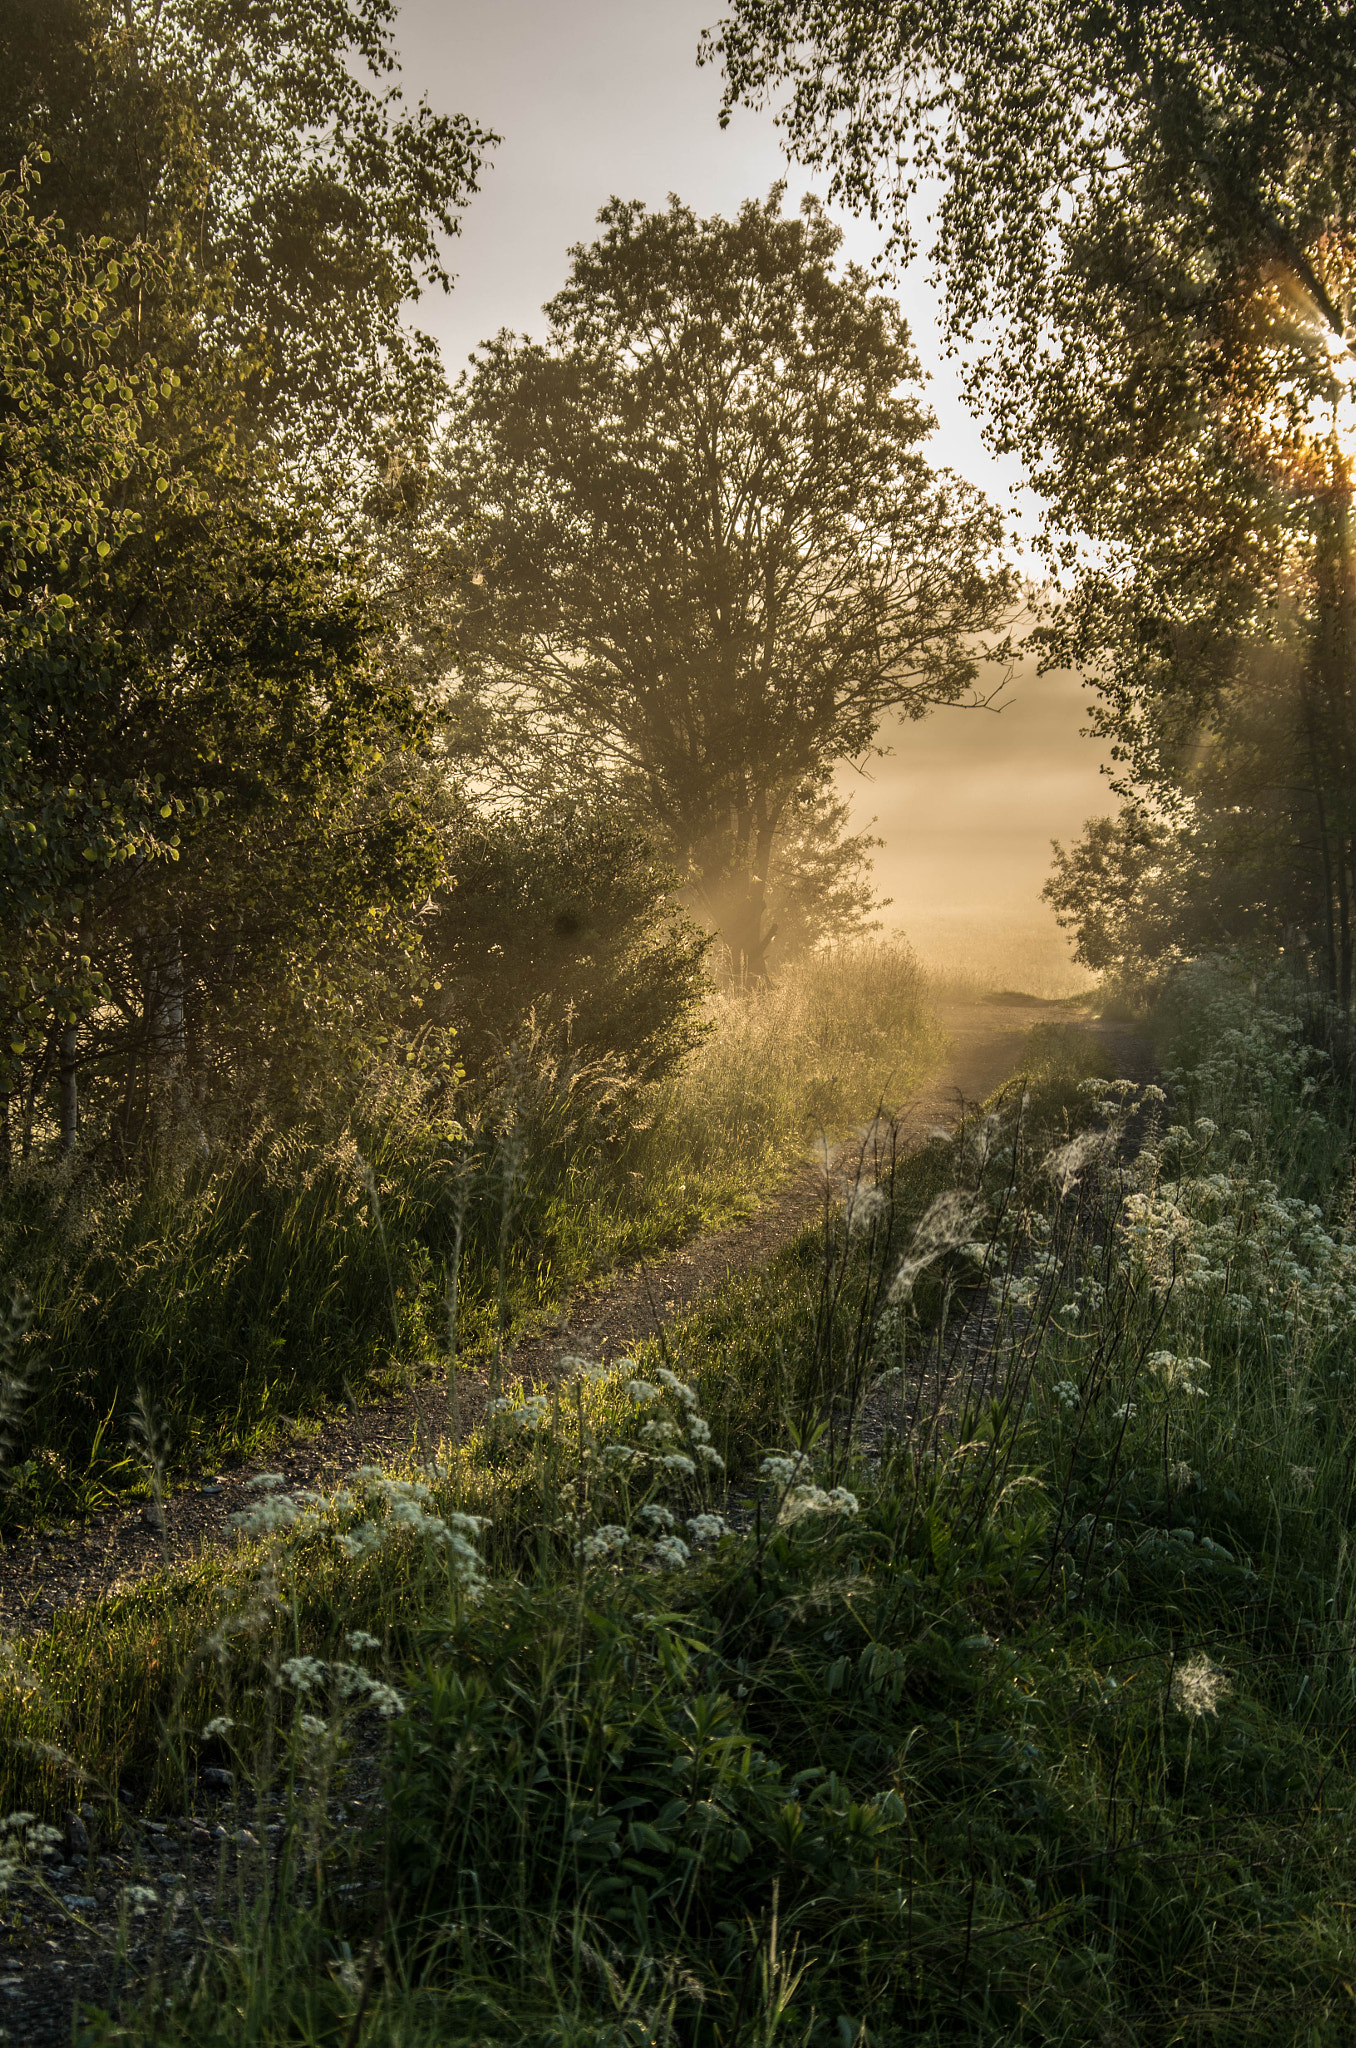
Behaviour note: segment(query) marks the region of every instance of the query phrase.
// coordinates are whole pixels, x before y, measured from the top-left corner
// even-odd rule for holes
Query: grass
[[[393,1389],[447,1356],[450,1275],[458,1278],[457,1329],[463,1358],[490,1355],[502,1334],[531,1327],[582,1283],[729,1218],[789,1171],[818,1131],[852,1128],[891,1090],[906,1096],[939,1051],[920,973],[906,947],[895,944],[815,956],[774,990],[712,998],[709,1035],[684,1066],[618,1119],[599,1121],[548,1055],[520,1063],[510,1088],[488,1101],[466,1084],[453,1101],[421,1071],[415,1047],[374,1071],[337,1126],[322,1101],[287,1132],[258,1122],[222,1132],[209,1159],[191,1132],[134,1173],[115,1176],[94,1161],[46,1159],[16,1173],[0,1193],[0,1274],[14,1291],[16,1322],[0,1328],[11,1458],[0,1474],[0,1529],[90,1512],[149,1483],[144,1431],[131,1426],[138,1403],[157,1437],[164,1472],[198,1471],[259,1452],[286,1417],[322,1414],[364,1392]]]
[[[338,1501],[260,1509],[275,1530],[241,1561],[203,1564],[35,1636],[3,1694],[4,1802],[59,1812],[78,1767],[116,1837],[119,1783],[153,1806],[192,1802],[203,1762],[227,1762],[284,1823],[225,1937],[201,1925],[194,1971],[152,1975],[141,2006],[89,2024],[88,2042],[329,2043],[794,2043],[1344,2043],[1353,2029],[1351,1339],[1356,1253],[1343,1228],[1353,1109],[1340,1077],[1306,1039],[1291,992],[1217,961],[1182,979],[1162,1022],[1170,1102],[1133,1158],[1124,1138],[1131,1105],[1090,1036],[1038,1025],[1021,1079],[951,1143],[899,1157],[887,1127],[871,1134],[871,1200],[860,1196],[612,1375],[582,1376],[540,1401],[515,1392],[479,1438],[405,1490],[373,1476]],[[340,1677],[353,1627],[370,1632],[372,1673],[405,1707],[382,1724]],[[378,1773],[384,1827],[355,1835],[338,1821],[336,1797]],[[880,1455],[864,1465],[851,1430],[865,1408]],[[297,1654],[322,1660],[308,1692],[288,1673]]]

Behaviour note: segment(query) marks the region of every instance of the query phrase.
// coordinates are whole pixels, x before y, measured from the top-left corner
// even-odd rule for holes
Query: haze
[[[457,281],[452,296],[428,295],[416,309],[455,372],[478,342],[502,327],[540,334],[542,303],[563,283],[570,244],[590,238],[598,209],[613,193],[661,207],[672,190],[702,213],[726,213],[785,177],[791,204],[816,183],[808,172],[786,162],[772,116],[741,113],[719,130],[719,74],[694,62],[701,29],[719,18],[719,0],[599,0],[561,6],[549,0],[405,0],[398,28],[406,91],[443,108],[463,109],[504,137],[450,254]],[[1072,676],[1037,676],[1027,667],[1014,676],[1001,713],[946,711],[883,735],[894,751],[864,778],[847,769],[839,777],[861,823],[874,816],[885,843],[876,860],[880,891],[894,899],[885,921],[908,932],[925,956],[951,968],[970,958],[1040,993],[1060,993],[1083,982],[1051,915],[1039,901],[1053,837],[1069,840],[1088,816],[1111,807],[1095,744],[1080,735],[1084,694]],[[964,474],[1003,506],[1019,536],[1031,521],[1017,469],[988,455],[940,342],[936,302],[920,261],[897,283],[938,419],[932,458]],[[849,254],[869,264],[879,245],[870,225],[839,215]]]

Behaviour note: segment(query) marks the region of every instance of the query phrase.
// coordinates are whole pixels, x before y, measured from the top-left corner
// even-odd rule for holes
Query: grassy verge
[[[334,1502],[260,1501],[260,1545],[243,1564],[181,1576],[120,1610],[124,1649],[71,1616],[25,1652],[36,1682],[5,1697],[7,1800],[51,1808],[69,1798],[73,1763],[104,1785],[192,1801],[204,1760],[277,1805],[280,1843],[228,1939],[201,1927],[194,1970],[156,1974],[140,2011],[92,2024],[89,2040],[239,2043],[749,2043],[1346,2042],[1353,2032],[1351,1381],[1356,1248],[1346,1226],[1351,1101],[1303,1033],[1290,995],[1216,961],[1182,979],[1167,1026],[1165,1110],[1099,1073],[1096,1046],[1047,1029],[1032,1037],[1030,1073],[952,1143],[897,1159],[887,1127],[825,1223],[637,1360],[533,1402],[516,1393],[459,1460],[397,1483],[371,1474]],[[344,1782],[380,1769],[384,1826],[355,1836],[337,1817]],[[871,1463],[853,1445],[861,1413],[876,1425]],[[19,1842],[11,1898],[36,1878]]]
[[[848,1129],[892,1093],[907,1095],[939,1048],[913,957],[899,944],[813,959],[775,991],[713,999],[709,1034],[684,1066],[621,1117],[580,1093],[557,1061],[524,1059],[495,1099],[446,1091],[446,1059],[421,1066],[418,1049],[376,1071],[336,1127],[322,1102],[292,1131],[260,1125],[222,1134],[207,1157],[192,1131],[119,1178],[89,1160],[37,1162],[0,1188],[0,1273],[16,1304],[0,1329],[0,1433],[12,1453],[0,1472],[0,1529],[46,1515],[88,1513],[116,1492],[144,1485],[148,1435],[170,1471],[205,1468],[258,1450],[284,1416],[321,1412],[358,1392],[396,1385],[447,1354],[450,1280],[456,1277],[460,1351],[472,1359],[595,1276],[727,1218],[785,1173],[819,1128]]]

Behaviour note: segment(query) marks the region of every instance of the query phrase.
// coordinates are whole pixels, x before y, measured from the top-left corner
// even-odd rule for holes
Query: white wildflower
[[[785,1486],[792,1484],[809,1465],[809,1461],[802,1453],[792,1456],[774,1454],[763,1457],[759,1475],[771,1484]]]
[[[1295,1464],[1290,1466],[1290,1474],[1292,1481],[1299,1491],[1307,1493],[1313,1490],[1316,1473],[1316,1467]]]
[[[213,1740],[223,1737],[231,1731],[236,1725],[232,1716],[222,1714],[213,1718],[202,1728],[202,1739]]]
[[[1181,1492],[1193,1484],[1195,1476],[1189,1464],[1184,1460],[1177,1460],[1172,1463],[1169,1469],[1169,1482],[1174,1491]]]
[[[279,1681],[304,1695],[325,1683],[328,1668],[324,1661],[312,1656],[298,1656],[283,1661],[279,1668]]]
[[[657,1461],[666,1470],[686,1476],[695,1476],[696,1467],[692,1458],[682,1453],[670,1452]]]
[[[717,1541],[731,1532],[728,1524],[721,1515],[714,1513],[702,1513],[687,1519],[686,1525],[693,1543],[698,1546]]]
[[[1198,1653],[1195,1657],[1174,1671],[1171,1690],[1174,1705],[1194,1722],[1204,1715],[1215,1715],[1221,1702],[1229,1693],[1231,1688],[1225,1673],[1203,1653]]]
[[[639,1379],[633,1379],[628,1384],[627,1391],[630,1399],[639,1406],[660,1398],[660,1390],[650,1382]]]
[[[348,1632],[346,1639],[347,1646],[352,1653],[359,1654],[376,1651],[382,1647],[379,1639],[365,1630],[356,1629]]]
[[[794,1522],[809,1514],[841,1514],[850,1518],[858,1514],[860,1505],[856,1496],[841,1486],[827,1491],[815,1485],[805,1484],[792,1487],[782,1504],[779,1518],[782,1523]]]
[[[1066,1413],[1078,1407],[1082,1398],[1080,1385],[1072,1380],[1062,1380],[1054,1384],[1052,1391]]]
[[[620,1525],[603,1524],[586,1536],[576,1546],[576,1553],[586,1563],[601,1562],[618,1554],[630,1541],[628,1529]]]
[[[382,1534],[370,1520],[351,1531],[335,1536],[335,1543],[350,1560],[358,1561],[381,1549],[383,1542]]]
[[[694,1445],[695,1454],[709,1465],[715,1468],[723,1469],[725,1461],[720,1453],[708,1442],[699,1442]]]
[[[656,1539],[651,1552],[652,1560],[664,1569],[680,1569],[689,1562],[690,1552],[686,1543],[676,1535],[667,1535]]]
[[[314,1739],[325,1736],[329,1733],[329,1725],[325,1720],[313,1714],[303,1713],[299,1718],[299,1726],[303,1734]]]
[[[668,1508],[658,1503],[649,1503],[639,1510],[639,1519],[648,1526],[662,1533],[671,1533],[675,1526],[675,1517]]]
[[[657,1370],[656,1377],[665,1389],[688,1405],[694,1404],[697,1398],[694,1388],[677,1378],[668,1368],[661,1367]]]

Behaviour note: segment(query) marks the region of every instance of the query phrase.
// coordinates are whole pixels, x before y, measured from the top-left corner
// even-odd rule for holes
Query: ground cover
[[[179,1575],[24,1645],[5,1678],[5,1804],[53,1817],[83,1792],[101,1893],[122,1900],[96,1931],[145,1987],[88,2040],[391,2042],[1343,2041],[1351,2036],[1350,1381],[1349,1093],[1287,988],[1220,961],[1184,976],[1164,1021],[1166,1106],[1107,1075],[1098,1043],[1045,1025],[1030,1040],[1026,1075],[953,1139],[897,1157],[882,1125],[829,1220],[615,1372],[581,1369],[550,1392],[513,1388],[478,1440],[416,1474],[362,1474],[336,1499],[259,1488],[250,1552]],[[132,1815],[176,1812],[224,1826],[219,1890],[166,1909],[161,1856]],[[7,1917],[17,1958],[61,1912],[54,1844],[20,1821],[9,1826]]]
[[[56,1516],[80,1516],[187,1472],[209,1471],[267,1445],[283,1420],[353,1404],[445,1363],[451,1329],[463,1360],[484,1363],[596,1275],[670,1247],[741,1212],[788,1172],[816,1131],[850,1128],[889,1094],[907,1095],[941,1051],[918,968],[903,943],[819,955],[777,987],[752,997],[711,995],[707,1036],[681,1067],[614,1113],[554,1056],[510,1062],[508,1082],[489,1095],[449,1068],[446,1045],[395,1047],[353,1102],[311,1102],[287,1131],[257,1120],[204,1137],[184,1126],[128,1169],[94,1156],[16,1164],[0,1191],[0,1271],[11,1291],[0,1325],[0,1530]]]

